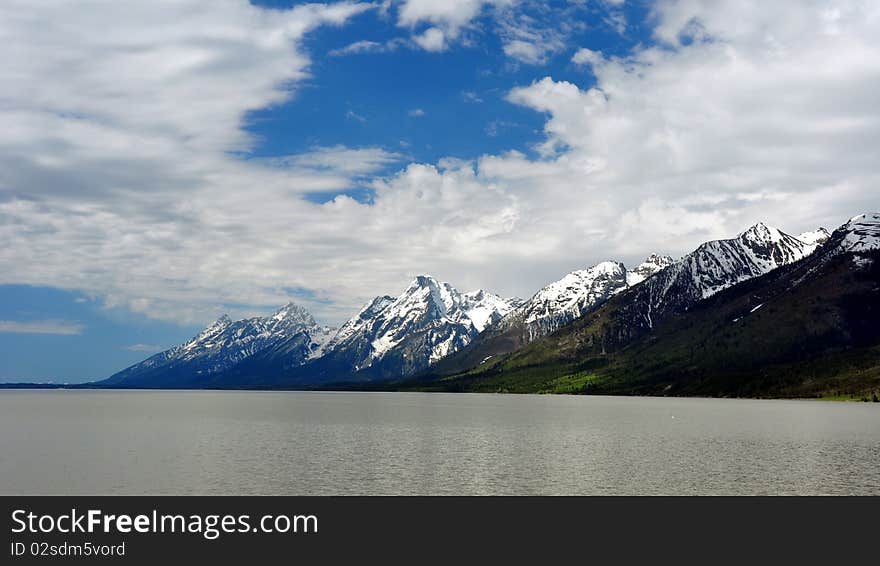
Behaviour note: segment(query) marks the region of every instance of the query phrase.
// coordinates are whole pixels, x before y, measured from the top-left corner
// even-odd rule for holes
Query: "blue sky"
[[[545,63],[538,65],[512,60],[504,54],[500,38],[493,31],[489,12],[473,21],[473,45],[457,46],[441,53],[403,47],[380,53],[368,52],[343,56],[326,55],[359,41],[385,43],[406,38],[406,30],[401,30],[390,16],[372,12],[360,15],[342,28],[326,27],[311,33],[304,44],[313,56],[310,78],[291,103],[249,114],[248,130],[258,135],[261,142],[250,155],[271,156],[298,153],[316,146],[380,146],[405,155],[407,160],[431,163],[445,157],[470,159],[478,155],[516,149],[527,151],[543,138],[544,118],[533,110],[512,104],[505,99],[510,89],[549,75],[589,88],[595,80],[589,69],[571,62],[572,56],[581,46],[611,54],[625,54],[635,45],[652,41],[648,29],[639,24],[649,16],[643,3],[632,3],[620,11],[632,23],[622,35],[603,20],[597,4],[574,9],[558,1],[550,11],[524,6],[522,13],[549,26],[558,25],[562,9],[572,10],[585,26],[566,37],[567,46],[549,55]],[[254,2],[273,7],[286,7],[292,2]]]
[[[414,274],[428,272],[463,288],[525,296],[568,272],[609,258],[633,264],[653,251],[681,255],[707,239],[730,236],[761,219],[795,234],[822,224],[832,228],[873,205],[879,118],[874,100],[880,77],[877,20],[870,7],[848,2],[780,2],[764,9],[738,2],[620,1],[411,0],[307,6],[294,2],[228,0],[212,3],[187,0],[172,8],[134,0],[124,9],[97,2],[63,14],[25,3],[0,16],[13,24],[5,40],[15,54],[0,65],[1,88],[0,179],[0,381],[79,381],[100,378],[191,336],[224,311],[236,317],[268,313],[288,300],[303,303],[321,321],[338,325],[373,295],[400,292]]]

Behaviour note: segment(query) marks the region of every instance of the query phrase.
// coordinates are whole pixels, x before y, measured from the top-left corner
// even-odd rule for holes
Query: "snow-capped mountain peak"
[[[499,324],[499,331],[505,331],[514,328],[520,328],[519,337],[525,342],[529,342],[554,331],[564,325],[596,308],[616,294],[642,282],[653,275],[674,264],[674,260],[668,256],[652,253],[645,261],[632,270],[628,270],[623,263],[612,261],[603,261],[589,268],[574,271],[540,289],[534,296],[513,311]]]
[[[417,275],[398,297],[378,297],[369,303],[354,317],[346,323],[324,349],[324,355],[341,362],[356,371],[372,366],[387,358],[387,365],[411,369],[423,367],[467,345],[471,339],[488,325],[500,319],[522,302],[518,299],[505,299],[483,290],[463,294],[453,286],[428,275]]]
[[[731,239],[706,242],[664,270],[650,281],[646,281],[643,285],[650,285],[650,303],[646,305],[645,319],[651,324],[650,311],[661,309],[679,310],[688,308],[697,301],[711,296],[738,283],[767,273],[781,266],[796,262],[811,254],[816,248],[817,244],[809,244],[763,223],[759,223]]]
[[[217,375],[234,370],[241,376],[295,374],[299,380],[318,379],[329,381],[355,376],[359,379],[380,379],[411,375],[471,343],[479,333],[485,339],[520,345],[553,331],[592,310],[619,293],[626,291],[615,308],[634,330],[650,327],[667,315],[686,312],[698,302],[732,286],[803,259],[822,246],[815,258],[824,261],[849,251],[860,266],[872,260],[858,253],[880,249],[880,212],[858,215],[829,235],[823,227],[794,237],[764,223],[756,224],[731,239],[706,242],[676,262],[668,256],[653,253],[632,270],[613,260],[572,272],[540,289],[531,299],[504,298],[484,290],[462,293],[452,286],[429,275],[417,275],[399,296],[376,296],[338,330],[318,325],[308,310],[289,302],[271,315],[234,321],[225,314],[185,343],[155,355],[112,376],[106,383],[155,386],[186,386],[213,382]]]
[[[652,253],[640,264],[634,268],[627,271],[626,278],[628,286],[632,286],[640,283],[652,275],[673,264],[676,261],[671,257],[667,255],[663,255]]]
[[[549,284],[542,288],[500,322],[500,330],[523,326],[522,337],[526,342],[547,334],[587,312],[627,287],[626,268],[622,263],[611,261],[603,261],[587,269],[573,271],[559,280]]]
[[[763,243],[770,242],[776,243],[784,240],[787,235],[784,234],[779,230],[762,222],[758,222],[737,236],[741,240],[746,243],[759,242]]]
[[[221,330],[227,327],[233,323],[229,315],[224,313],[215,321],[206,327],[203,332],[213,331],[217,330]]]
[[[839,230],[843,231],[845,235],[839,245],[841,251],[856,252],[880,249],[880,213],[870,213],[862,214],[852,218],[843,226]]]
[[[372,359],[378,359],[404,339],[406,333],[417,327],[430,326],[461,326],[455,336],[466,343],[475,334],[481,331],[489,321],[499,319],[513,308],[509,302],[495,295],[481,290],[470,293],[462,293],[448,283],[440,281],[429,275],[419,275],[410,284],[403,293],[382,311],[381,315],[383,322],[376,328],[378,336],[372,341],[373,350]]]
[[[289,302],[274,313],[269,318],[276,320],[295,318],[301,319],[306,318],[313,320],[310,313],[304,308],[292,302]]]
[[[414,279],[403,293],[387,308],[399,315],[405,315],[413,310],[440,317],[444,316],[456,306],[458,293],[449,283],[441,282],[429,275],[419,275]]]
[[[816,230],[805,232],[797,236],[798,239],[807,244],[817,246],[822,244],[828,240],[831,234],[823,227],[816,228]]]
[[[297,329],[301,327],[310,327],[318,325],[314,318],[305,308],[290,302],[289,302],[269,317],[263,319],[271,329],[275,330],[288,329]]]
[[[197,335],[179,347],[184,351],[190,351],[206,344],[213,346],[213,339],[224,332],[228,328],[234,323],[229,316],[224,313],[215,321],[207,326]]]
[[[163,368],[167,373],[176,373],[192,376],[205,376],[224,371],[259,352],[285,345],[292,364],[303,363],[312,351],[327,339],[332,329],[319,326],[309,312],[301,306],[289,303],[268,317],[255,317],[234,321],[226,313],[185,343],[155,355],[112,376],[110,381],[127,381],[132,383]]]
[[[324,352],[332,350],[339,344],[345,342],[357,334],[363,331],[370,324],[388,307],[394,302],[394,298],[390,296],[385,295],[376,297],[363,306],[357,314],[342,325],[337,333],[324,347]]]
[[[644,262],[634,269],[638,269],[643,267],[654,268],[658,270],[666,267],[670,265],[675,261],[671,256],[652,253],[646,258]]]
[[[780,266],[795,262],[810,254],[816,249],[816,245],[809,245],[798,239],[763,223],[758,223],[732,239],[707,242],[685,257],[673,267],[688,271],[704,299],[732,285],[768,272]]]
[[[525,323],[529,323],[563,312],[579,316],[584,308],[589,307],[601,298],[608,297],[626,286],[625,275],[625,268],[622,263],[606,261],[587,269],[574,271],[566,275],[561,279],[542,288],[524,305]]]
[[[483,290],[479,290],[474,292],[464,293],[461,300],[461,307],[467,317],[478,332],[482,332],[486,327],[498,321],[514,309],[522,304],[523,300],[517,297],[503,298],[498,295]]]

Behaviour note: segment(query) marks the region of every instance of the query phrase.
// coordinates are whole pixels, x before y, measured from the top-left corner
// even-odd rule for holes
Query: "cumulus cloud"
[[[243,126],[246,111],[286,101],[307,72],[308,58],[299,45],[304,33],[318,24],[338,24],[366,7],[349,4],[266,11],[242,2],[217,2],[209,12],[184,2],[160,8],[151,2],[56,5],[11,2],[0,7],[0,34],[8,54],[0,63],[0,80],[15,87],[0,91],[0,237],[2,282],[58,286],[163,319],[201,322],[234,304],[262,313],[288,299],[300,300],[326,322],[340,322],[374,294],[398,292],[412,275],[428,271],[465,289],[484,287],[506,294],[526,295],[568,271],[608,258],[636,262],[651,250],[680,255],[708,238],[729,236],[761,219],[795,233],[820,225],[834,226],[857,212],[876,207],[880,118],[875,97],[880,88],[880,15],[872,4],[700,2],[661,2],[655,12],[657,46],[640,47],[625,57],[604,56],[592,88],[548,77],[510,91],[509,102],[546,114],[545,137],[535,154],[516,151],[429,164],[406,164],[396,174],[383,174],[402,157],[381,148],[315,148],[306,154],[263,161],[236,158],[252,144]],[[376,192],[370,205],[341,194],[322,205],[302,198],[312,191],[342,192],[356,181]],[[429,15],[424,5],[406,20],[443,29],[465,26],[462,16]]]
[[[581,65],[597,65],[603,62],[604,58],[601,52],[596,51],[586,48],[581,48],[573,54],[572,61],[573,63]]]
[[[640,48],[623,58],[583,52],[576,59],[592,63],[597,85],[590,89],[548,77],[509,92],[509,101],[546,114],[545,140],[536,147],[538,159],[515,152],[476,158],[469,181],[475,191],[492,189],[499,196],[479,217],[494,219],[494,229],[461,251],[461,255],[431,269],[465,285],[473,280],[465,259],[481,257],[488,265],[478,283],[506,292],[524,294],[566,271],[604,259],[635,261],[652,250],[680,256],[707,239],[731,236],[760,219],[795,233],[821,225],[836,226],[853,214],[876,207],[878,176],[875,162],[880,143],[880,111],[872,101],[880,85],[880,22],[877,7],[854,3],[838,9],[825,3],[778,2],[771,8],[744,3],[667,2],[656,7],[660,46]],[[448,184],[454,182],[447,172],[438,171]]]
[[[413,41],[422,48],[427,51],[434,52],[444,51],[448,46],[448,40],[449,34],[436,27],[432,27],[425,30],[423,33],[413,36]]]
[[[525,63],[534,64],[542,63],[546,60],[544,51],[540,46],[530,42],[517,39],[509,42],[503,46],[503,50],[506,55]]]
[[[574,61],[593,63],[598,86],[584,91],[573,83],[546,78],[509,93],[510,101],[547,113],[546,141],[537,148],[545,159],[534,163],[517,156],[486,158],[480,170],[513,185],[531,177],[542,187],[565,186],[580,196],[579,216],[603,231],[594,244],[625,254],[644,248],[653,235],[669,236],[678,253],[706,238],[730,235],[758,217],[792,230],[807,229],[812,223],[833,225],[863,209],[874,207],[878,174],[872,160],[880,142],[880,114],[870,95],[880,86],[880,24],[877,7],[851,3],[839,10],[822,3],[777,2],[771,8],[736,2],[712,3],[682,1],[659,4],[656,36],[667,45],[640,49],[628,57],[605,60],[596,52],[579,50]]]
[[[398,9],[398,25],[414,29],[419,25],[430,24],[428,28],[412,37],[416,44],[428,51],[438,52],[446,50],[452,42],[458,39],[463,28],[469,26],[485,7],[505,7],[514,4],[517,0],[448,0],[440,2],[433,0],[403,0]]]
[[[39,334],[70,335],[80,335],[86,327],[82,324],[74,321],[57,320],[17,321],[13,320],[0,320],[0,333]]]
[[[194,1],[164,5],[143,1],[53,5],[29,2],[6,2],[0,9],[0,33],[7,52],[0,65],[0,82],[16,86],[0,92],[0,237],[6,244],[0,249],[3,283],[28,283],[77,289],[105,298],[105,302],[164,318],[201,321],[224,303],[257,304],[277,302],[289,281],[247,282],[246,270],[268,257],[259,248],[288,244],[284,236],[311,207],[300,195],[312,191],[350,188],[352,175],[364,173],[364,167],[341,166],[337,150],[334,168],[315,168],[303,163],[329,154],[303,156],[290,167],[232,158],[231,152],[247,151],[253,141],[243,128],[245,113],[290,99],[298,82],[307,76],[308,58],[298,43],[315,26],[339,24],[372,6],[352,3],[311,4],[284,11],[260,9],[243,0],[218,2],[209,9]],[[273,278],[288,267],[268,265]],[[278,233],[274,238],[258,226],[272,227]]]

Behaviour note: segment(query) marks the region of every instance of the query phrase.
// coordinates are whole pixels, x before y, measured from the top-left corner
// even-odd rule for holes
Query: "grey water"
[[[821,494],[880,494],[880,405],[871,403],[614,397],[414,393],[154,391],[0,391],[0,494],[127,494],[464,495]]]

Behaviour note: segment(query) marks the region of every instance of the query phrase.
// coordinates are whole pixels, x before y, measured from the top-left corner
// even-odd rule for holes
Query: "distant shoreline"
[[[106,391],[155,391],[178,392],[210,391],[299,392],[350,392],[373,393],[377,392],[394,393],[438,393],[455,394],[470,393],[494,395],[537,395],[560,396],[613,397],[691,399],[771,400],[786,400],[803,401],[876,403],[880,400],[862,396],[844,396],[840,395],[809,397],[746,397],[689,395],[630,395],[618,393],[601,394],[595,393],[560,393],[463,391],[422,391],[410,389],[405,390],[387,387],[360,388],[347,387],[343,384],[338,387],[312,388],[246,387],[188,388],[159,388],[98,386],[92,383],[74,384],[44,384],[22,382],[18,383],[0,383],[0,390],[42,391],[47,390],[83,390]]]

